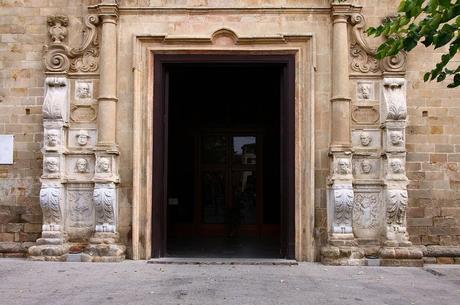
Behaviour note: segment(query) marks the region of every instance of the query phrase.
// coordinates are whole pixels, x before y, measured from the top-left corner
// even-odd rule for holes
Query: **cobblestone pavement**
[[[199,305],[218,304],[264,304],[293,304],[332,305],[363,304],[415,305],[428,304],[433,305],[460,304],[460,266],[430,265],[420,268],[362,267],[334,267],[310,263],[301,263],[297,266],[200,265],[172,265],[148,264],[144,261],[126,261],[122,263],[57,263],[33,262],[16,259],[0,259],[0,304],[10,305],[23,304],[65,305],[78,304],[92,305],[111,304],[195,304]]]

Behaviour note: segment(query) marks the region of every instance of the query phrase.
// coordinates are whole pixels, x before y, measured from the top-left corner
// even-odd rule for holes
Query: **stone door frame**
[[[258,37],[241,37],[229,29],[219,29],[207,37],[200,36],[138,35],[133,38],[134,107],[133,122],[133,188],[132,243],[133,259],[149,259],[152,255],[152,209],[154,204],[153,171],[154,96],[155,54],[214,54],[229,55],[233,54],[268,55],[283,55],[290,54],[295,56],[295,174],[295,197],[294,201],[295,225],[295,259],[302,261],[315,261],[314,230],[314,151],[315,147],[314,126],[314,105],[315,95],[314,88],[315,52],[314,34],[308,33],[297,35],[282,35]]]

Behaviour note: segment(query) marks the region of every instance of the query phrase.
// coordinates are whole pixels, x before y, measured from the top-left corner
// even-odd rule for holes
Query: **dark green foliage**
[[[440,62],[436,64],[435,68],[428,72],[424,76],[424,81],[430,81],[435,79],[439,82],[443,81],[449,76],[453,76],[452,81],[448,86],[450,88],[460,86],[460,66],[453,70],[446,67],[460,49],[460,0],[402,0],[398,9],[398,13],[392,17],[386,18],[382,24],[376,28],[372,27],[367,30],[367,34],[373,36],[377,37],[382,35],[388,38],[377,50],[377,58],[381,59],[385,57],[395,55],[402,50],[407,51],[411,51],[420,42],[427,47],[433,46],[435,49],[449,44],[449,52],[443,55]]]

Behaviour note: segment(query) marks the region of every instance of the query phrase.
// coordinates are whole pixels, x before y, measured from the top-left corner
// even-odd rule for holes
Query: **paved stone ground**
[[[109,304],[195,304],[200,305],[229,304],[248,305],[292,304],[333,305],[362,304],[415,305],[428,304],[433,305],[460,304],[460,266],[432,265],[421,268],[361,267],[334,267],[308,263],[302,263],[297,266],[197,265],[170,265],[148,264],[143,261],[126,261],[122,263],[57,263],[33,262],[16,259],[0,259],[0,304],[10,305],[23,304],[69,305],[76,304],[94,305]]]

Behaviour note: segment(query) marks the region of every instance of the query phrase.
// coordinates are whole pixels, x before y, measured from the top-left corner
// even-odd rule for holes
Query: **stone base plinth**
[[[82,254],[81,260],[87,262],[119,262],[125,259],[126,246],[117,243],[119,238],[118,233],[113,233],[99,232],[94,234],[92,238],[90,239],[90,243]]]
[[[414,247],[384,247],[379,250],[379,255],[381,259],[381,266],[394,266],[417,267],[423,267],[423,255],[422,251],[418,248]]]
[[[357,241],[353,238],[343,238],[339,239],[333,239],[329,240],[329,245],[322,248],[321,251],[321,261],[323,264],[330,265],[353,266],[358,266],[365,265],[364,250],[358,247]]]
[[[66,261],[69,250],[69,246],[66,242],[66,237],[62,232],[54,231],[44,231],[42,234],[42,238],[40,238],[36,241],[36,245],[29,248],[28,251],[30,260],[39,261]]]

